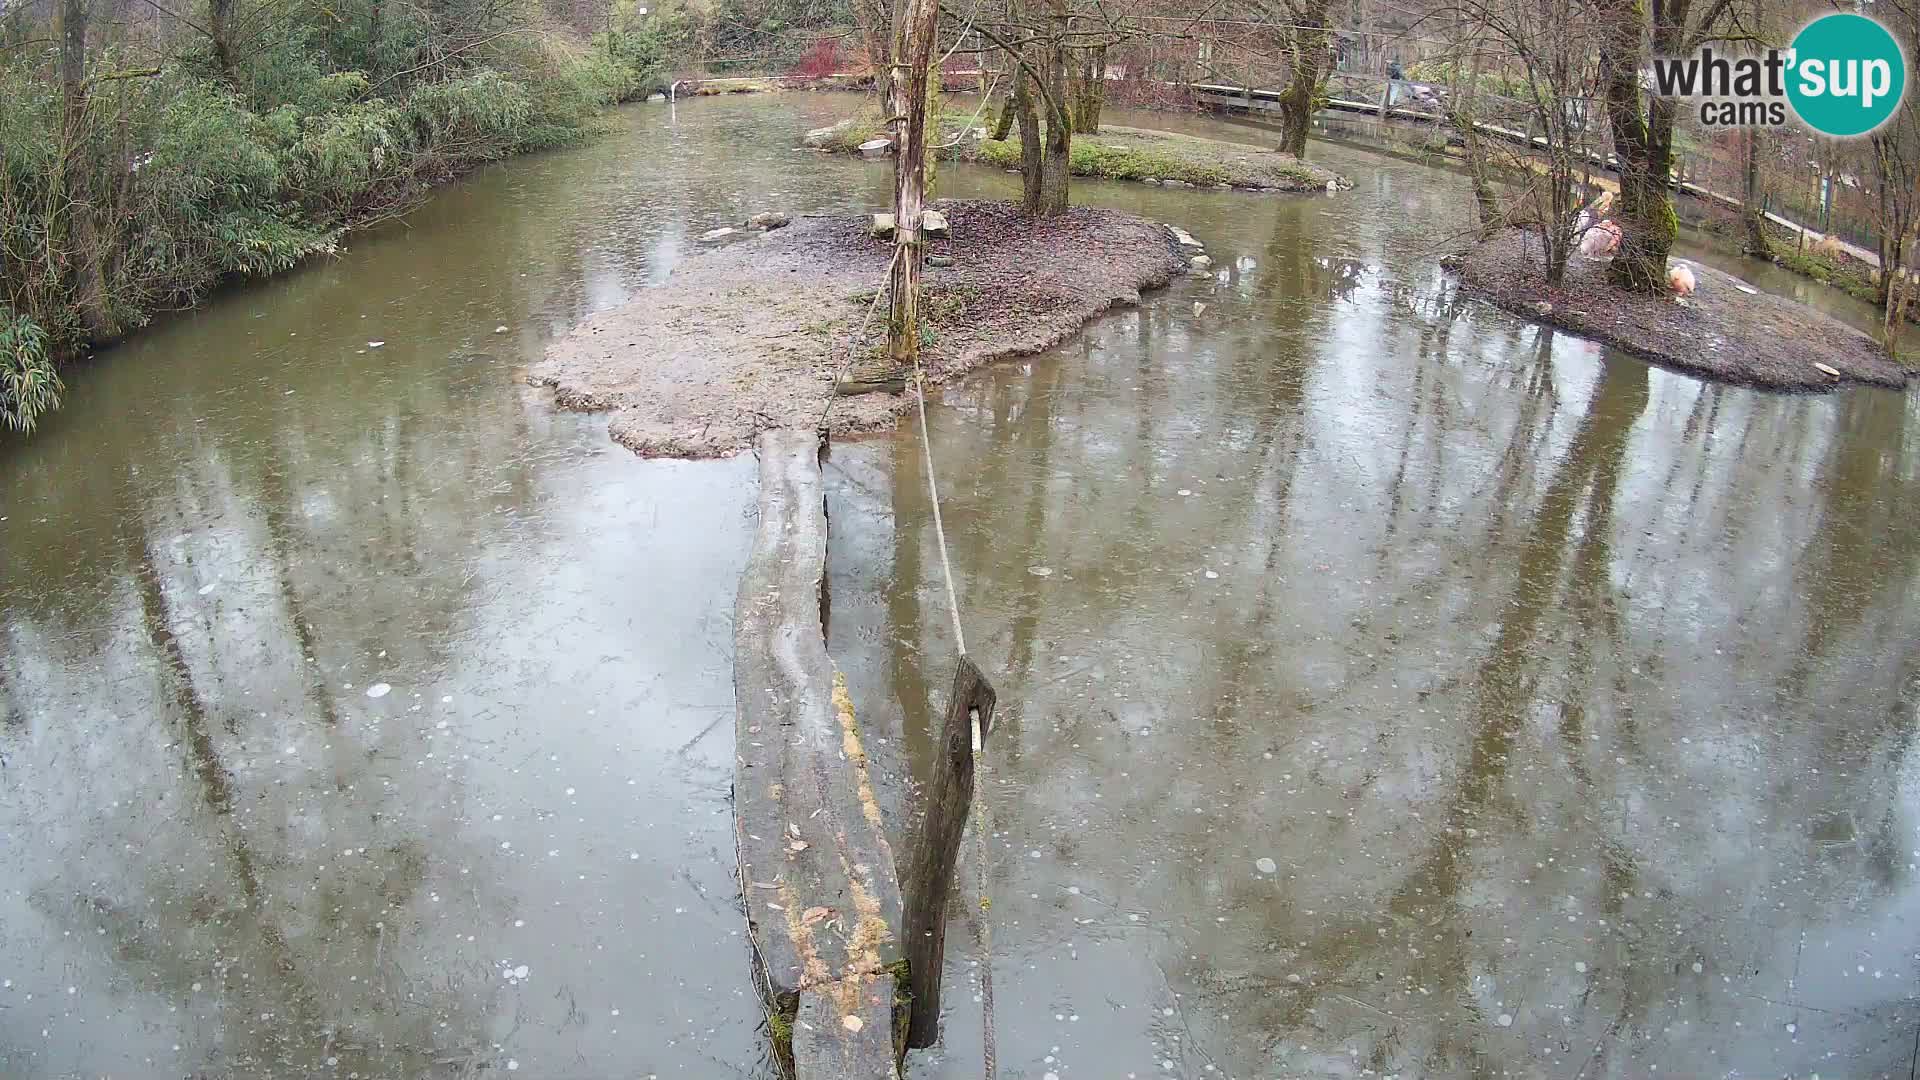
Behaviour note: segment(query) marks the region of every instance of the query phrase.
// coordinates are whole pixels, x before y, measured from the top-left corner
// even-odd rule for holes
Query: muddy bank
[[[908,396],[834,397],[833,382],[850,354],[883,346],[885,315],[878,293],[893,246],[872,236],[866,215],[803,217],[787,228],[744,239],[687,261],[659,288],[642,290],[624,306],[594,315],[552,346],[528,380],[554,389],[559,404],[581,410],[613,410],[611,432],[616,440],[645,456],[724,457],[745,448],[759,431],[787,427],[849,433],[887,428],[912,402]],[[930,256],[953,265],[927,267],[921,307],[927,335],[921,357],[935,384],[999,358],[1038,352],[1058,344],[1108,307],[1138,302],[1142,290],[1163,286],[1187,264],[1167,226],[1119,212],[1079,207],[1057,219],[1034,219],[1005,203],[944,201],[936,205],[951,221],[952,238],[930,241]]]
[[[1608,284],[1605,261],[1573,256],[1560,289],[1547,288],[1537,242],[1515,229],[1502,234],[1463,257],[1457,275],[1468,292],[1521,315],[1585,336],[1663,366],[1728,382],[1795,391],[1825,391],[1850,381],[1897,388],[1906,385],[1910,373],[1867,335],[1805,305],[1771,294],[1744,291],[1752,288],[1729,274],[1691,262],[1698,290],[1683,299],[1626,293]]]
[[[1098,133],[1075,135],[1070,152],[1069,171],[1073,176],[1140,182],[1174,188],[1206,188],[1272,192],[1306,193],[1353,187],[1351,180],[1333,171],[1269,147],[1176,133],[1106,124]],[[938,117],[942,158],[1011,169],[1020,165],[1021,151],[1017,135],[1005,140],[987,139],[986,117],[949,109]],[[862,146],[888,137],[878,111],[869,109],[836,125],[807,132],[803,143],[811,148],[840,153],[858,153]]]

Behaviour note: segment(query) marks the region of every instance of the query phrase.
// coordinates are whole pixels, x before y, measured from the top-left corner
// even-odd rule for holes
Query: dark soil
[[[613,438],[645,456],[720,457],[745,449],[762,429],[794,427],[844,433],[884,429],[913,404],[911,394],[834,397],[834,383],[851,356],[883,346],[887,310],[881,288],[894,245],[871,237],[865,214],[801,218],[788,228],[750,237],[686,261],[663,285],[638,293],[623,307],[596,314],[552,346],[528,381],[554,388],[559,404],[581,410],[614,410]],[[953,267],[924,269],[922,366],[936,384],[1000,358],[1038,352],[1057,345],[1111,306],[1138,303],[1141,290],[1163,286],[1188,263],[1166,226],[1115,211],[1077,208],[1058,218],[1031,218],[1009,203],[942,200],[954,238],[929,242],[929,254],[950,257]]]
[[[1825,391],[1850,381],[1897,388],[1906,386],[1910,373],[1869,336],[1803,304],[1762,292],[1743,293],[1741,280],[1710,267],[1689,263],[1699,286],[1690,297],[1650,296],[1620,291],[1607,281],[1607,261],[1573,256],[1560,289],[1547,288],[1537,238],[1511,229],[1467,254],[1457,270],[1464,289],[1515,313],[1585,336],[1662,366],[1728,382],[1794,391]],[[1814,365],[1823,363],[1841,373],[1837,378]]]

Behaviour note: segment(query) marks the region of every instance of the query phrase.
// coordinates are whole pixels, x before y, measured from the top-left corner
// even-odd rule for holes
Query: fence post
[[[947,707],[927,795],[926,811],[904,885],[904,944],[911,994],[907,1045],[920,1049],[937,1041],[948,903],[961,842],[974,793],[975,767],[971,733],[972,719],[977,713],[983,745],[987,736],[996,699],[995,691],[969,657],[961,655]]]

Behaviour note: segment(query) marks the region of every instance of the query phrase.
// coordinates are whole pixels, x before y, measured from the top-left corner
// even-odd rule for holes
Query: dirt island
[[[1634,294],[1618,289],[1608,281],[1606,261],[1574,254],[1559,288],[1547,286],[1537,236],[1517,229],[1503,232],[1450,263],[1467,292],[1518,314],[1584,336],[1658,365],[1721,381],[1791,391],[1826,391],[1853,382],[1896,388],[1905,386],[1911,374],[1874,339],[1839,320],[1793,300],[1759,291],[1732,275],[1695,263],[1685,263],[1697,286],[1688,296]]]
[[[910,395],[835,396],[835,383],[851,358],[884,345],[886,305],[877,295],[895,247],[875,234],[865,213],[801,217],[788,226],[729,242],[687,260],[661,285],[638,292],[626,304],[592,316],[552,345],[528,381],[552,388],[560,405],[583,410],[611,410],[611,436],[644,456],[719,458],[746,449],[761,430],[796,428],[848,433],[886,428],[913,402]],[[1077,207],[1059,217],[1035,218],[1009,203],[943,200],[933,205],[950,223],[950,237],[930,240],[920,306],[924,322],[923,365],[929,382],[940,383],[997,359],[1039,352],[1056,345],[1111,307],[1138,303],[1142,291],[1163,286],[1188,267],[1191,254],[1167,225],[1115,211]]]

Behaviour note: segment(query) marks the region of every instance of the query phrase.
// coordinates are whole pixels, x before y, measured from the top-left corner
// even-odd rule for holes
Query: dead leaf
[[[1835,368],[1824,363],[1819,362],[1815,362],[1813,366],[1823,373],[1833,377],[1840,377],[1841,372]]]
[[[846,1030],[853,1033],[857,1033],[862,1030],[864,1026],[864,1021],[858,1016],[852,1015],[842,1016],[841,1024]]]
[[[816,906],[808,909],[804,912],[801,920],[804,925],[809,925],[828,918],[832,913],[832,909],[824,906]]]
[[[805,841],[795,840],[788,845],[788,851],[792,853],[797,853],[805,851],[810,847],[809,843]]]

